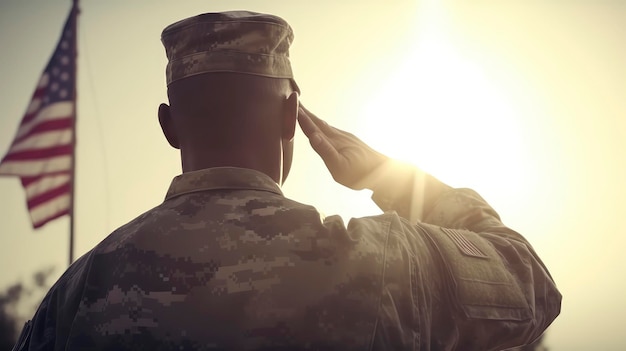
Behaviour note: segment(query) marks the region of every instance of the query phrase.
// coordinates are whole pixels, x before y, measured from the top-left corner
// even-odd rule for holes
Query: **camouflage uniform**
[[[120,228],[72,265],[47,294],[29,327],[31,348],[91,350],[149,349],[153,350],[314,349],[366,350],[370,349],[447,350],[459,347],[463,350],[486,350],[528,341],[539,335],[559,312],[560,297],[547,271],[525,239],[503,225],[488,204],[471,189],[451,189],[435,201],[424,221],[413,225],[393,211],[377,216],[350,220],[347,228],[338,216],[323,218],[315,208],[287,199],[271,178],[254,170],[234,168],[215,168],[185,173],[174,179],[163,203]]]
[[[468,189],[449,189],[420,205],[421,221],[412,220],[412,205],[423,192],[395,178],[402,172],[417,172],[414,168],[382,174],[383,184],[375,189],[373,198],[386,214],[351,220],[346,227],[339,216],[324,217],[313,207],[285,198],[277,184],[267,175],[245,168],[213,168],[184,173],[174,179],[163,203],[120,228],[70,266],[45,297],[32,321],[26,324],[16,348],[22,350],[238,350],[384,350],[489,350],[518,345],[538,337],[559,312],[561,297],[544,265],[524,238],[501,223],[497,214],[479,195]],[[244,12],[200,15],[167,27],[162,36],[170,62],[167,69],[167,85],[192,75],[223,70],[291,79],[297,90],[286,56],[292,36],[290,27],[277,17]],[[190,38],[206,35],[217,37],[210,44]],[[228,67],[229,59],[240,63]]]

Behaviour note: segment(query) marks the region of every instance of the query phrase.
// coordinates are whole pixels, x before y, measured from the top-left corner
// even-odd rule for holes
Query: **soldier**
[[[73,264],[49,291],[32,320],[25,326],[16,349],[116,350],[131,349],[170,350],[274,350],[278,349],[345,350],[496,350],[531,342],[538,337],[559,313],[561,297],[544,265],[524,237],[503,225],[495,211],[473,190],[452,188],[412,166],[400,164],[368,147],[356,137],[329,125],[298,104],[299,91],[290,67],[288,50],[294,36],[288,23],[275,16],[239,11],[203,14],[167,26],[161,35],[169,62],[166,69],[169,103],[159,106],[159,120],[168,143],[180,150],[183,172],[173,180],[163,203],[118,229]],[[290,170],[293,139],[297,121],[336,181],[352,189],[373,189],[373,199],[386,214],[353,220],[346,227],[339,216],[324,217],[313,207],[285,198],[280,189]]]

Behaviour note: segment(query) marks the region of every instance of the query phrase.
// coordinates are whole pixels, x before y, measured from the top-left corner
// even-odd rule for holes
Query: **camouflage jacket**
[[[174,179],[163,203],[120,228],[69,267],[47,294],[31,322],[27,323],[15,349],[34,350],[298,350],[495,350],[529,342],[540,335],[559,312],[561,297],[544,265],[524,238],[503,225],[491,207],[476,193],[467,189],[451,189],[435,200],[423,221],[412,223],[400,216],[406,209],[398,208],[381,215],[351,220],[346,227],[339,216],[323,217],[314,207],[286,199],[277,185],[268,176],[252,170],[233,168],[214,168],[182,174]],[[387,198],[382,208],[401,202]],[[374,194],[375,199],[385,198],[385,194]]]

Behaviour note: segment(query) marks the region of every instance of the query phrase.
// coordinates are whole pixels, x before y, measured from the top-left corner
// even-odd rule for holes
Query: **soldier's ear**
[[[158,110],[158,117],[160,125],[164,135],[171,146],[177,149],[180,148],[177,131],[171,116],[170,106],[164,103],[161,103]]]
[[[284,140],[292,141],[294,138],[297,121],[297,116],[299,105],[299,97],[297,92],[292,92],[285,102],[283,112],[283,125],[282,136]]]

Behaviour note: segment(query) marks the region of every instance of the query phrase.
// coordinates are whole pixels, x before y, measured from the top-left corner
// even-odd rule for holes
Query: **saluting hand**
[[[313,149],[320,155],[335,181],[354,190],[360,190],[366,188],[372,189],[377,182],[373,177],[374,171],[386,161],[387,157],[371,148],[354,135],[331,126],[300,105],[298,121],[302,130],[308,138]]]

